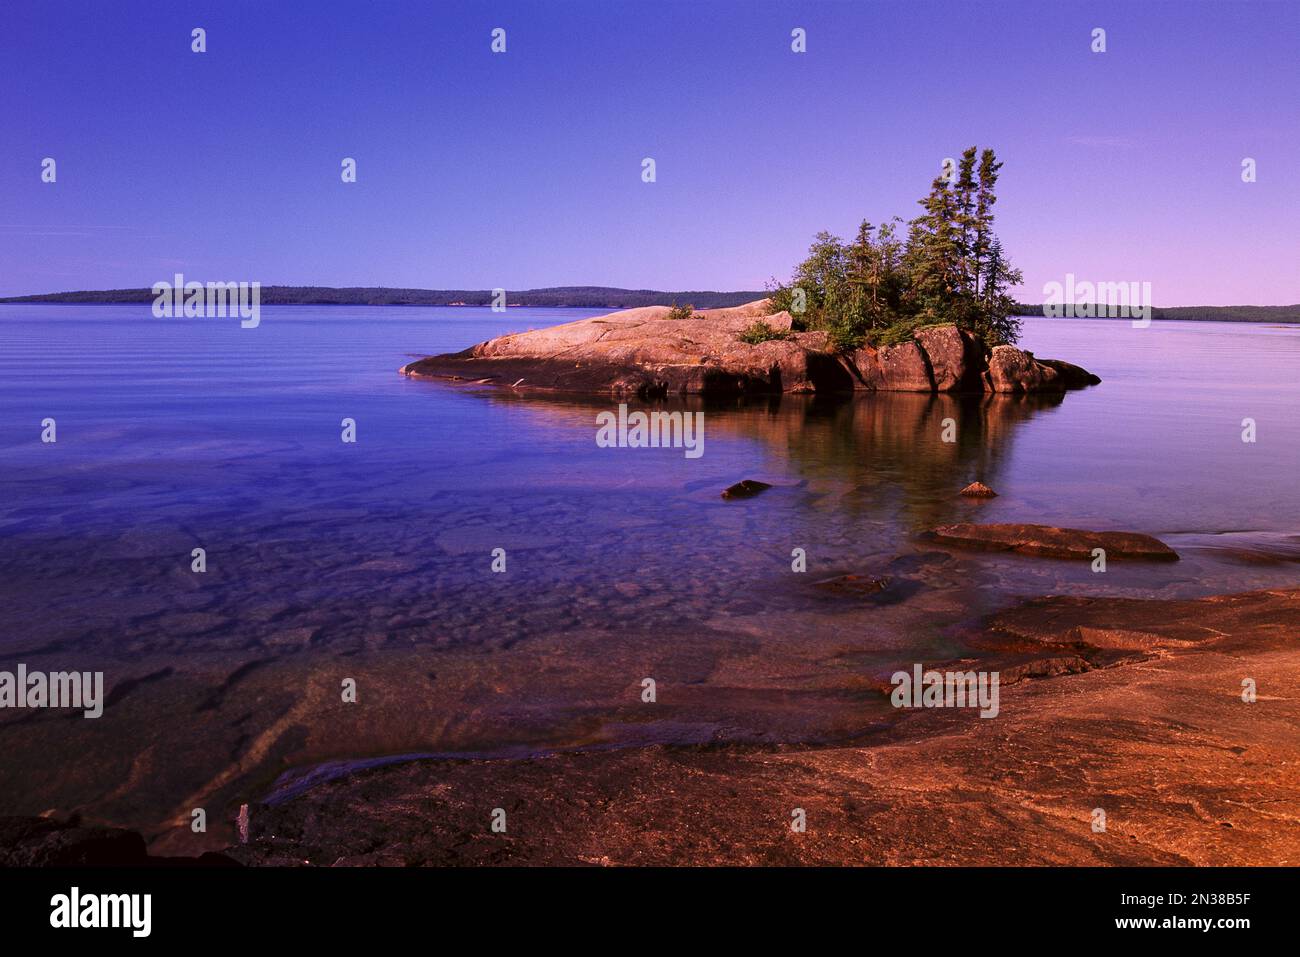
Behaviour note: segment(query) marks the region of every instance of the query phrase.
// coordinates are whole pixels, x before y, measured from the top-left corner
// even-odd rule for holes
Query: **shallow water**
[[[266,307],[257,330],[224,319],[158,320],[143,306],[0,306],[0,668],[103,670],[111,699],[97,721],[54,711],[0,711],[0,813],[74,812],[143,829],[165,850],[226,844],[229,826],[215,823],[202,841],[183,828],[195,806],[222,823],[284,773],[325,761],[409,753],[520,754],[555,748],[723,741],[800,744],[853,740],[893,717],[878,688],[895,666],[965,655],[962,628],[1021,597],[1050,593],[1185,597],[1297,582],[1300,526],[1293,490],[1300,459],[1300,327],[1026,319],[1023,346],[1094,370],[1104,384],[1063,398],[989,399],[888,395],[831,401],[800,397],[676,406],[705,412],[704,456],[690,460],[681,449],[598,449],[594,415],[617,404],[405,379],[395,371],[413,356],[458,350],[487,337],[592,315],[600,310]],[[920,537],[929,527],[951,521],[1020,521],[1154,533],[1184,554],[1179,564],[1109,566],[940,550]],[[874,598],[835,595],[815,582],[847,572],[890,577],[894,586]],[[722,501],[719,490],[746,477],[776,485],[752,501]],[[955,492],[977,478],[1001,493],[989,502],[963,501]],[[207,573],[190,572],[192,548],[207,549]],[[342,418],[356,419],[357,443],[340,442]],[[808,573],[791,572],[792,549],[807,550]],[[45,417],[57,420],[58,442],[39,441]],[[339,684],[356,679],[358,703],[342,703]],[[657,702],[641,703],[644,677],[657,680]],[[506,549],[506,572],[492,573],[492,549]],[[1242,419],[1255,419],[1257,442],[1242,442]],[[947,417],[959,423],[956,443],[940,439]]]

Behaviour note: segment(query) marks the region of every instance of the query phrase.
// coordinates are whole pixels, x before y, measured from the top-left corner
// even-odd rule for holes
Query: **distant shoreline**
[[[513,292],[506,290],[507,307],[628,309],[654,305],[690,304],[697,309],[730,308],[768,297],[767,291],[684,291],[634,290],[611,287],[550,287]],[[262,286],[261,305],[354,306],[491,306],[494,298],[493,290],[437,290],[384,287],[320,287]],[[1236,305],[1153,308],[1151,318],[1156,321],[1210,321],[1256,323],[1300,323],[1300,303],[1291,305],[1271,306]],[[150,288],[63,292],[0,298],[0,304],[39,304],[90,305],[152,302],[156,297]],[[1044,316],[1044,305],[1019,303],[1017,316]]]
[[[669,291],[607,287],[550,287],[530,290],[505,290],[506,306],[625,309],[654,305],[689,304],[698,309],[727,308],[766,298],[767,291]],[[496,296],[496,290],[442,290],[382,287],[303,287],[263,285],[261,289],[261,305],[491,306]],[[39,303],[77,304],[151,303],[156,297],[150,288],[89,291],[78,291],[0,298],[0,304]]]
[[[1198,306],[1151,308],[1151,320],[1156,321],[1208,321],[1258,323],[1300,323],[1300,303],[1291,305],[1271,306],[1236,305],[1232,306]],[[1019,303],[1017,314],[1023,316],[1045,316],[1045,306]],[[1125,316],[1096,315],[1081,318],[1122,320],[1130,318]]]

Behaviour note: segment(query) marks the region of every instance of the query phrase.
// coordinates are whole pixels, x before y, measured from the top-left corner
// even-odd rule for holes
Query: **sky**
[[[1150,282],[1155,306],[1300,303],[1300,2],[835,2],[556,0],[547,3],[318,0],[308,5],[242,0],[5,1],[0,6],[0,295],[147,286],[181,272],[189,279],[299,285],[495,289],[587,284],[675,290],[759,289],[789,273],[819,229],[850,237],[862,219],[911,218],[943,160],[971,145],[994,148],[1003,162],[996,231],[1025,278],[1020,300],[1037,302],[1049,281]],[[343,158],[356,159],[357,182],[341,182]],[[506,30],[506,53],[491,52],[492,29]],[[206,30],[206,53],[191,52],[193,28]],[[806,30],[806,53],[791,51],[793,29]],[[1256,182],[1242,182],[1243,159],[1256,161]],[[41,181],[44,158],[55,159],[55,183]],[[1106,52],[1092,52],[1094,28],[1105,29]],[[655,159],[655,182],[642,182],[644,158]]]

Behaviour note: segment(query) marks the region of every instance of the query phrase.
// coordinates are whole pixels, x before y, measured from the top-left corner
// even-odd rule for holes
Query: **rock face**
[[[1041,556],[1074,559],[1093,559],[1093,549],[1100,548],[1105,551],[1107,559],[1122,558],[1156,561],[1176,561],[1180,558],[1175,551],[1151,536],[1128,532],[1102,532],[1027,524],[958,524],[937,527],[931,535],[938,543],[996,551],[1012,551]]]
[[[962,333],[954,325],[921,328],[914,336],[929,366],[929,374],[936,392],[959,392],[982,391],[981,372],[984,366],[984,358],[979,344],[971,335]]]
[[[1041,361],[1013,346],[998,346],[987,360],[975,338],[951,325],[918,329],[915,340],[881,348],[866,347],[847,353],[834,353],[823,332],[793,332],[789,313],[768,314],[765,299],[739,307],[704,311],[687,320],[668,319],[669,307],[644,307],[493,339],[456,354],[434,356],[410,363],[400,370],[404,375],[443,378],[528,389],[651,397],[679,394],[910,392],[1060,392],[1101,381],[1084,369],[1056,360]],[[759,319],[787,337],[752,345],[739,341],[739,334]]]

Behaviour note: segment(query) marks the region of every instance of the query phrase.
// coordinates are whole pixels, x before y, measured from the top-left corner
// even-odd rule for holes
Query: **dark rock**
[[[137,832],[115,828],[83,826],[75,819],[62,822],[42,817],[0,817],[0,866],[136,866],[144,863],[147,857],[145,841]]]
[[[815,582],[814,586],[836,595],[850,596],[867,600],[871,605],[884,606],[900,604],[920,591],[924,586],[923,582],[911,578],[878,577],[867,575],[848,574]]]
[[[832,592],[862,595],[874,594],[883,591],[891,583],[889,578],[852,574],[847,574],[814,582],[815,586]]]
[[[42,817],[0,817],[0,867],[145,867],[168,866],[239,866],[233,859],[223,854],[208,852],[196,857],[153,857],[148,854],[143,837],[137,832],[118,828],[84,825],[75,817],[63,821]]]
[[[746,479],[726,488],[721,494],[724,499],[752,497],[767,489],[773,487],[769,484],[759,481]]]
[[[1079,389],[1098,384],[1102,381],[1100,377],[1076,365],[1062,360],[1048,359],[1037,359],[1038,362],[1055,370],[1061,378],[1066,389]]]

